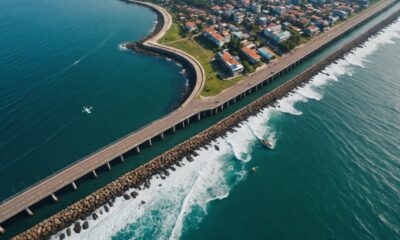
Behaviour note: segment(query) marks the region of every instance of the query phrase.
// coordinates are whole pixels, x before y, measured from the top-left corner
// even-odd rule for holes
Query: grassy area
[[[170,28],[166,33],[159,41],[161,43],[165,43],[178,40],[182,38],[180,34],[181,29],[179,25],[178,24],[174,22],[171,26]]]
[[[184,39],[178,42],[166,43],[165,44],[182,50],[193,56],[200,62],[204,69],[206,75],[206,79],[204,87],[201,93],[202,96],[214,96],[218,94],[225,89],[229,88],[236,82],[242,79],[244,76],[239,76],[235,78],[228,80],[221,80],[218,76],[216,69],[217,68],[211,61],[215,54],[213,51],[206,47],[201,46],[204,44],[198,39],[202,37],[199,37]]]
[[[229,88],[236,82],[240,81],[244,76],[239,76],[232,79],[227,80],[223,80],[218,77],[217,69],[216,65],[211,62],[215,55],[209,43],[202,41],[200,36],[192,38],[184,38],[181,34],[181,28],[178,24],[174,22],[171,27],[163,37],[159,41],[160,43],[182,50],[196,58],[200,62],[204,69],[206,75],[206,79],[205,84],[200,95],[205,97],[210,96],[214,96],[218,94],[225,89]]]

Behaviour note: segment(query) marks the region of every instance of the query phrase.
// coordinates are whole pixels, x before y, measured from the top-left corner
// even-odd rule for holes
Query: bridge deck
[[[0,223],[8,219],[69,184],[105,164],[109,161],[118,157],[154,137],[157,136],[192,116],[203,111],[215,108],[237,96],[251,88],[259,84],[272,75],[271,72],[277,73],[306,56],[336,37],[340,35],[384,8],[395,1],[393,0],[383,0],[358,15],[322,34],[306,45],[297,49],[275,64],[259,71],[247,79],[242,81],[215,97],[203,99],[198,99],[194,97],[199,94],[204,83],[204,73],[201,68],[195,67],[198,79],[195,89],[186,102],[180,107],[170,114],[111,144],[83,159],[67,167],[61,171],[32,186],[7,200],[0,205]],[[163,33],[168,29],[170,23],[167,22],[161,32],[146,43],[146,44],[171,50],[170,48],[158,44],[153,40],[158,40]],[[157,6],[153,6],[162,12],[167,21],[171,21],[169,14]],[[191,62],[196,61],[185,53],[180,53],[189,58]],[[197,63],[192,63],[196,66]]]

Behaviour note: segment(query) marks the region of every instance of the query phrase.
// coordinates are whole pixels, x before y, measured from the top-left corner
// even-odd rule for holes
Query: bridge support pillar
[[[164,133],[163,132],[160,134],[160,137],[163,141],[164,137]]]
[[[237,97],[233,98],[233,103],[236,103],[236,98]]]
[[[71,184],[74,190],[77,190],[77,186],[75,182],[72,182]]]
[[[5,232],[5,227],[4,229],[1,225],[0,228],[0,234],[4,234]]]
[[[197,115],[197,120],[200,121],[201,119],[201,115],[200,111]]]
[[[176,133],[176,126],[173,126],[172,129],[173,133]]]
[[[97,178],[98,178],[98,176],[95,170],[92,171],[94,177]]]
[[[221,112],[224,108],[224,104],[222,104],[221,107]]]
[[[149,146],[152,146],[152,140],[150,139],[148,140]]]
[[[215,108],[215,114],[219,113],[218,112],[218,108],[219,107]]]
[[[109,171],[110,169],[111,171],[111,166],[109,162],[107,162],[106,165]]]
[[[121,162],[123,163],[125,160],[124,161],[124,156],[122,154],[120,157]]]
[[[136,146],[136,152],[139,153],[140,153],[140,147],[138,146]]]
[[[187,121],[187,125],[191,124],[190,123],[190,118],[188,118]]]
[[[26,213],[30,216],[33,216],[34,214],[28,207],[26,208],[25,209]]]
[[[226,103],[226,107],[228,108],[230,104],[228,100]]]
[[[182,128],[185,128],[185,121],[182,121]]]
[[[51,193],[51,198],[52,198],[54,202],[58,202],[58,200],[57,196],[53,193],[52,195]]]

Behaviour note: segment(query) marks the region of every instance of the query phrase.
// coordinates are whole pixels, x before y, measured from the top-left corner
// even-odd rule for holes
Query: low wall
[[[89,216],[95,217],[92,212],[99,208],[104,208],[104,212],[111,207],[116,197],[122,196],[127,200],[134,198],[137,194],[136,189],[149,186],[149,180],[155,175],[160,175],[162,179],[169,175],[169,170],[175,170],[175,167],[181,167],[181,160],[186,157],[189,161],[193,160],[192,155],[196,155],[196,150],[211,144],[212,141],[219,137],[223,136],[234,127],[251,116],[256,114],[262,109],[271,104],[276,100],[283,97],[294,89],[310,80],[312,76],[324,69],[327,65],[340,58],[357,46],[367,40],[367,38],[376,33],[399,17],[400,11],[397,11],[386,19],[352,41],[343,47],[314,65],[307,69],[301,74],[290,80],[281,86],[238,111],[197,135],[155,158],[149,162],[130,172],[125,174],[109,184],[77,202],[58,213],[13,238],[14,240],[31,239],[47,239],[52,235],[66,228],[70,230],[66,232],[77,231],[88,228],[88,223],[86,220],[82,225],[79,223],[74,223],[79,219],[84,219]]]

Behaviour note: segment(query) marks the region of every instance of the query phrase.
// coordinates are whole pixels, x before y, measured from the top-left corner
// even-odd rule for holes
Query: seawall
[[[55,233],[66,228],[72,228],[77,231],[86,228],[86,224],[84,226],[73,224],[76,220],[85,218],[91,215],[94,210],[101,207],[105,209],[111,207],[113,201],[116,197],[123,196],[127,201],[138,194],[134,191],[142,186],[146,187],[149,183],[149,179],[155,175],[168,176],[170,170],[174,170],[175,167],[181,167],[180,161],[185,157],[190,160],[195,151],[205,146],[210,145],[212,141],[221,136],[223,136],[234,127],[252,115],[256,114],[262,109],[271,104],[276,100],[284,96],[294,89],[310,80],[312,76],[319,72],[329,64],[342,57],[354,48],[365,41],[372,35],[377,33],[383,28],[398,18],[400,10],[390,16],[338,50],[307,69],[302,73],[279,87],[209,128],[136,169],[122,176],[116,180],[58,213],[17,236],[13,239],[46,239]],[[128,190],[130,195],[126,197]]]

